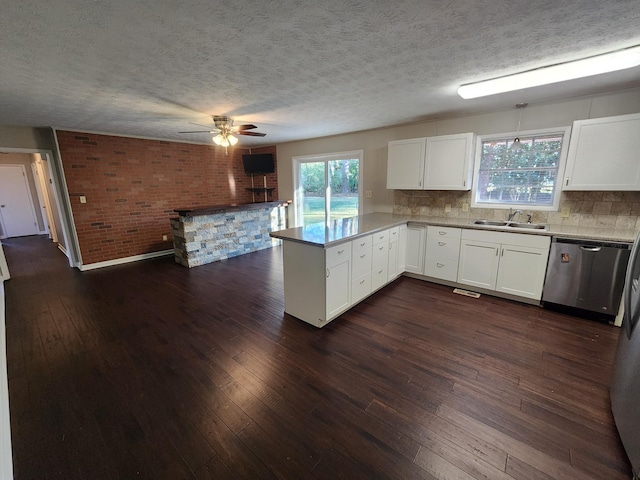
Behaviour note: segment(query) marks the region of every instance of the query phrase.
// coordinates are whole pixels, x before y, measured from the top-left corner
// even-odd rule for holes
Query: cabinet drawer
[[[458,264],[458,260],[434,259],[426,258],[425,275],[454,282],[457,280]]]
[[[433,237],[429,236],[427,239],[427,244],[426,255],[427,259],[442,259],[457,260],[459,256],[460,241],[459,238],[447,238]]]
[[[453,227],[431,226],[427,226],[427,236],[442,237],[454,238],[461,239],[461,229]]]
[[[357,278],[352,282],[352,303],[358,302],[371,293],[371,274],[370,272]]]
[[[373,237],[372,234],[364,237],[359,238],[352,241],[352,253],[354,256],[358,253],[362,251],[370,251],[371,249]]]
[[[367,273],[371,272],[372,264],[372,249],[370,245],[367,249],[362,249],[354,250],[352,254],[352,277],[356,278]]]
[[[389,238],[389,242],[399,241],[399,233],[400,229],[398,225],[397,227],[390,228],[388,231]]]
[[[329,266],[335,265],[351,257],[351,242],[345,242],[345,243],[332,247],[328,248],[326,251],[326,265]]]
[[[382,230],[384,231],[377,232],[373,234],[373,244],[374,246],[380,243],[388,243],[389,237],[389,230]]]

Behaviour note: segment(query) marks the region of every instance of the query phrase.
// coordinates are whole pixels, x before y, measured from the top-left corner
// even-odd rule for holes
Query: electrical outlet
[[[370,190],[366,190],[365,193],[365,197],[367,198],[371,198],[372,196],[372,191]]]
[[[167,235],[163,235],[162,238],[163,241],[167,241],[168,240],[168,236]]]
[[[451,204],[445,204],[445,205],[444,209],[445,213],[450,213],[451,211]]]
[[[469,210],[469,204],[465,202],[464,201],[461,205],[461,211],[464,212],[468,212]]]
[[[561,217],[564,218],[569,218],[570,214],[570,207],[566,206],[563,206],[561,210]]]
[[[79,197],[80,203],[84,204],[85,202],[86,204],[86,198],[85,196],[81,196]]]

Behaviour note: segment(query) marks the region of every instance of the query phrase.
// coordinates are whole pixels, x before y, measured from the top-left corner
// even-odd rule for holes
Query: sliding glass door
[[[360,184],[362,151],[302,157],[293,157],[296,200],[296,222],[298,226],[355,216],[360,213]]]

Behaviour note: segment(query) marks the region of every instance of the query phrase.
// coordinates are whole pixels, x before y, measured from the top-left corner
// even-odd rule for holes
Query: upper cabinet
[[[562,190],[616,190],[620,191],[640,190],[640,157],[638,153],[638,140],[640,136],[640,113],[620,116],[574,121],[569,147],[566,171]]]
[[[387,184],[387,189],[422,189],[424,170],[424,164],[426,145],[426,138],[417,138],[415,139],[399,140],[389,142],[388,147]]]
[[[473,167],[474,133],[469,133],[394,141],[389,142],[388,151],[387,189],[439,190],[470,190]]]

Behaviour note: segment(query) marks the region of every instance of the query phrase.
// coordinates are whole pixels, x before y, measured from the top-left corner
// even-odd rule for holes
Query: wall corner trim
[[[105,267],[119,265],[136,261],[150,259],[163,256],[168,256],[174,254],[174,250],[173,249],[169,250],[166,250],[144,254],[121,258],[100,262],[84,265],[78,265],[79,270],[83,271],[87,271]]]

